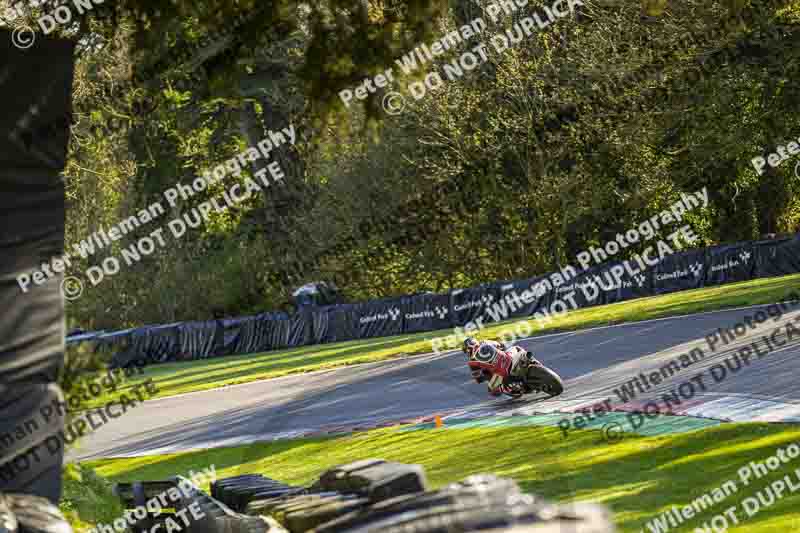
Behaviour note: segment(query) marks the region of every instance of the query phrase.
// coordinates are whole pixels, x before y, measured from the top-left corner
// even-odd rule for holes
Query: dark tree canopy
[[[587,2],[573,13],[501,52],[488,47],[487,59],[474,69],[415,100],[407,86],[459,59],[460,54],[553,2],[533,1],[495,22],[486,16],[487,0],[413,1],[328,0],[312,4],[280,1],[106,1],[53,33],[80,39],[74,95],[73,140],[65,176],[69,200],[68,246],[143,209],[178,182],[185,183],[277,131],[293,128],[298,137],[271,154],[286,176],[284,182],[213,218],[199,228],[109,280],[70,305],[69,311],[86,329],[247,314],[289,305],[293,288],[316,280],[334,283],[349,301],[534,276],[573,262],[578,251],[604,242],[662,209],[682,193],[708,188],[711,206],[686,218],[705,246],[796,230],[800,221],[800,182],[792,162],[757,174],[750,161],[798,138],[798,0]],[[480,16],[487,22],[486,30],[404,77],[394,61],[422,43],[431,43]],[[376,92],[362,104],[345,107],[337,94],[390,67],[397,75],[393,86]],[[157,227],[155,222],[74,267],[77,274]],[[168,214],[173,219],[224,190],[232,180],[185,200]],[[386,114],[380,104],[388,89],[407,96],[403,113]],[[263,170],[268,160],[249,163],[239,180]],[[55,7],[50,3],[31,9],[32,20]]]

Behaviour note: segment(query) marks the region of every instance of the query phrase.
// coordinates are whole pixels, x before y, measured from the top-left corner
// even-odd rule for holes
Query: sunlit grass
[[[118,481],[165,479],[178,473],[202,469],[213,463],[220,477],[256,472],[291,484],[304,485],[312,483],[322,471],[336,465],[370,457],[424,465],[431,486],[438,487],[476,473],[489,472],[515,479],[525,490],[559,502],[595,501],[611,507],[621,532],[639,532],[649,520],[674,505],[683,506],[731,479],[740,490],[675,531],[690,531],[778,479],[800,467],[800,457],[747,486],[740,483],[736,471],[750,461],[762,461],[790,443],[800,441],[800,426],[746,423],[726,424],[702,431],[658,437],[629,437],[616,444],[604,442],[599,431],[576,430],[565,439],[558,429],[532,427],[429,430],[402,432],[393,427],[336,438],[295,440],[150,457],[104,460],[90,463],[103,475]],[[794,503],[797,495],[789,494],[752,518],[746,519],[731,531],[763,533],[800,530],[800,513]]]

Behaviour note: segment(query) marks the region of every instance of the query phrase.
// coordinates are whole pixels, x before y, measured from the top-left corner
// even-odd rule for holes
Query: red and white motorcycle
[[[465,352],[473,355],[469,357],[469,365],[473,370],[473,375],[479,383],[489,379],[502,379],[503,383],[499,391],[513,398],[517,398],[524,394],[543,392],[550,397],[555,397],[563,393],[564,388],[562,380],[558,374],[544,365],[529,352],[518,346],[508,347],[500,343],[491,341],[483,343],[479,349],[475,340],[472,348],[464,348]],[[475,373],[479,369],[483,372],[482,376]],[[499,377],[505,375],[504,379]]]
[[[507,351],[518,350],[524,352],[523,356],[527,357],[529,362],[525,375],[521,377],[509,376],[505,381],[507,388],[516,389],[524,394],[528,394],[542,392],[546,394],[550,397],[554,397],[563,393],[564,389],[563,381],[557,373],[544,365],[529,352],[518,346],[512,346]],[[507,392],[511,397],[519,395]]]

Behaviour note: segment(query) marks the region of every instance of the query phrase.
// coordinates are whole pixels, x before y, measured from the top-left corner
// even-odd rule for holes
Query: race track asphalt
[[[692,396],[679,407],[689,414],[725,420],[800,421],[800,335],[787,340],[786,332],[789,322],[800,330],[800,311],[789,310],[778,322],[768,319],[727,345],[718,344],[712,351],[704,337],[720,328],[731,328],[764,307],[754,307],[533,337],[519,342],[562,376],[566,386],[565,394],[554,400],[519,402],[488,398],[485,385],[473,383],[461,352],[424,355],[250,383],[226,388],[146,401],[84,438],[79,448],[67,455],[71,461],[93,458],[145,455],[253,443],[329,427],[349,427],[418,418],[460,409],[531,412],[568,412],[612,397],[616,409],[629,410],[649,399],[657,399],[702,372],[704,392],[696,380]],[[613,390],[641,373],[649,374],[698,346],[705,356],[628,402],[623,402]],[[768,336],[777,329],[776,341],[784,343],[760,358],[754,353],[748,364],[717,382],[710,375],[711,366],[735,363],[735,353],[755,341],[762,344],[762,353],[768,350],[764,335]]]

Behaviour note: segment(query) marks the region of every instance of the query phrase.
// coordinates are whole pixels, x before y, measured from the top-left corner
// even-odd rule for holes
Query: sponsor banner
[[[548,310],[550,312],[556,311],[566,305],[569,310],[577,308],[606,304],[606,292],[614,290],[614,280],[610,276],[609,268],[605,265],[592,267],[580,273],[575,275],[554,287],[552,293],[554,297],[553,302]],[[604,281],[608,276],[611,281]]]
[[[314,320],[310,311],[306,309],[302,309],[290,317],[288,326],[288,337],[287,341],[289,346],[300,346],[313,344],[315,339],[313,330],[314,326]]]
[[[703,287],[708,267],[705,248],[697,251],[691,250],[671,255],[660,261],[653,271],[653,294],[663,294],[676,291],[693,289]]]
[[[516,318],[522,318],[531,316],[539,310],[544,308],[551,302],[554,292],[549,290],[549,276],[543,276],[516,282],[507,282],[490,285],[486,287],[488,303],[484,309],[483,322],[494,323]]]
[[[489,323],[502,321],[508,318],[506,314],[508,307],[501,299],[503,295],[498,285],[494,284],[485,284],[480,286],[490,303],[485,307],[482,316],[484,323]]]
[[[546,278],[546,276],[533,277],[526,280],[509,282],[499,285],[500,295],[500,299],[507,301],[509,306],[508,313],[509,318],[522,318],[531,316],[538,310],[544,306],[548,300],[546,292],[537,290],[537,286],[542,279]]]
[[[557,298],[557,287],[549,288],[552,284],[553,274],[550,274],[527,279],[525,283],[527,286],[523,286],[523,302],[525,295],[525,291],[529,291],[535,299],[531,305],[531,315],[543,309],[547,309]]]
[[[278,349],[290,347],[289,341],[290,323],[288,317],[283,318],[264,319],[262,322],[263,326],[266,330],[267,341],[272,349]]]
[[[312,312],[308,313],[310,317],[312,325],[312,343],[317,344],[324,343],[328,337],[331,326],[331,314],[326,310],[322,312]]]
[[[241,353],[249,353],[255,351],[260,347],[258,334],[260,330],[257,326],[258,322],[258,317],[249,317],[245,319],[229,320],[224,320],[225,334],[224,340],[226,353],[232,354]]]
[[[752,245],[746,244],[744,245],[732,245],[716,247],[708,249],[708,270],[706,274],[705,284],[712,285],[741,281],[752,279],[756,263],[755,253]]]
[[[601,305],[630,299],[765,277],[785,275],[800,272],[800,236],[788,238],[739,243],[676,253],[668,243],[657,243],[641,255],[625,261],[603,264],[578,273],[570,267],[542,276],[525,280],[490,284],[452,291],[447,294],[422,294],[362,303],[317,307],[291,318],[284,313],[269,313],[235,320],[183,323],[138,328],[131,330],[98,334],[88,339],[78,335],[74,342],[95,342],[97,350],[117,351],[116,362],[145,357],[150,362],[175,360],[179,357],[199,358],[238,353],[252,353],[323,342],[330,342],[462,327],[481,320],[480,326],[539,313]],[[466,336],[471,331],[460,331],[457,335]]]
[[[404,332],[404,321],[402,307],[402,298],[394,298],[374,301],[358,305],[358,318],[359,334],[358,338],[365,338],[397,335]]]
[[[402,308],[403,319],[405,324],[404,332],[416,332],[450,328],[453,324],[450,309],[450,296],[446,294],[424,294],[404,298]]]
[[[493,303],[494,299],[494,294],[485,291],[482,287],[476,288],[460,289],[450,292],[449,297],[450,310],[454,324],[465,324],[474,320],[483,315],[485,308]]]
[[[653,268],[643,268],[631,261],[623,261],[612,264],[603,265],[595,272],[582,281],[588,285],[593,283],[595,290],[588,287],[582,288],[583,297],[590,291],[599,293],[595,300],[584,302],[576,297],[581,308],[590,305],[607,304],[652,295]]]
[[[800,235],[793,238],[777,241],[764,241],[753,243],[756,259],[756,270],[752,276],[756,278],[760,277],[781,276],[800,272]]]
[[[575,282],[581,279],[582,274],[578,274],[578,269],[569,265],[558,271],[528,280],[527,295],[524,290],[522,294],[523,302],[533,296],[536,308],[533,313],[540,312],[548,312],[552,308],[553,304],[560,305],[560,301],[566,298],[571,298],[571,295],[579,292],[579,285]],[[595,269],[589,269],[590,272]]]
[[[324,338],[324,342],[335,342],[359,338],[360,330],[360,325],[359,321],[361,317],[359,313],[359,306],[354,304],[344,304],[340,305],[331,306],[322,311],[328,315],[329,319],[329,326]]]
[[[195,358],[208,358],[213,354],[214,340],[214,334],[216,330],[216,324],[213,320],[208,322],[195,322],[183,323],[179,327],[180,346],[189,353],[195,354]],[[147,336],[147,331],[143,331],[142,334]]]

